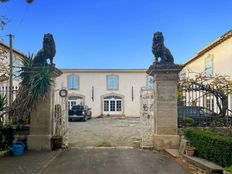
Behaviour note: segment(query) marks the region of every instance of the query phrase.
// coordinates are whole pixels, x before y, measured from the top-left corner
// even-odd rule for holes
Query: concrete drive
[[[0,174],[41,174],[44,169],[51,163],[51,161],[55,160],[57,156],[59,156],[62,152],[61,150],[59,151],[46,151],[36,152],[28,151],[22,156],[17,156],[19,157],[13,156],[1,157],[0,160]]]
[[[138,147],[140,143],[140,139],[141,135],[140,136],[141,127],[140,118],[131,118],[109,117],[105,117],[103,118],[91,118],[93,119],[86,121],[88,122],[69,122],[69,143],[70,147],[76,147],[99,146],[111,146],[115,147],[120,146],[127,146]]]
[[[42,173],[49,174],[190,174],[186,171],[173,160],[157,152],[147,150],[131,149],[109,149],[105,148],[101,149],[73,149],[65,151],[52,162],[48,166]]]

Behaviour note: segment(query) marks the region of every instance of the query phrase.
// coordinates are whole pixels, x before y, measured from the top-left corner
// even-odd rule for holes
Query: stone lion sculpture
[[[54,42],[53,35],[49,33],[48,33],[44,35],[43,41],[43,45],[42,49],[40,49],[36,55],[33,60],[33,63],[36,65],[42,65],[47,64],[47,59],[50,59],[50,64],[53,65],[54,65],[53,63],[53,59],[56,53],[55,40]]]
[[[162,64],[174,64],[174,59],[171,53],[168,48],[165,47],[164,42],[164,38],[162,32],[157,32],[155,33],[154,34],[153,39],[152,52],[155,58],[155,63]]]

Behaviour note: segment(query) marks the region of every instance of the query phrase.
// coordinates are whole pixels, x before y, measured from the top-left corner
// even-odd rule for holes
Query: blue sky
[[[211,42],[232,28],[232,1],[228,0],[133,0],[71,0],[67,1],[55,0],[34,0],[33,4],[29,5],[22,0],[12,0],[8,3],[0,3],[0,15],[6,15],[11,21],[4,31],[0,31],[0,37],[8,44],[8,39],[5,35],[11,33],[15,35],[14,42],[14,47],[24,53],[36,53],[41,47],[44,33],[52,33],[55,39],[57,48],[57,53],[54,61],[58,68],[147,68],[153,62],[153,57],[151,49],[153,33],[157,31],[162,31],[165,37],[165,45],[169,48],[175,59],[175,63],[183,63],[194,55],[198,51]]]

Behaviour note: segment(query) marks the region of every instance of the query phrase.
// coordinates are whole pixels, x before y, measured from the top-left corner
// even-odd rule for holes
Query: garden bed
[[[230,166],[232,163],[232,137],[225,137],[213,132],[207,130],[193,129],[186,129],[184,132],[185,136],[190,143],[197,149],[196,152],[196,156],[201,157],[210,161],[212,161],[224,167],[226,166]]]

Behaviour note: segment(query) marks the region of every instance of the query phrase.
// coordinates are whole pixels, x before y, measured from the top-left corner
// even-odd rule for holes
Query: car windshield
[[[201,111],[204,111],[202,112],[210,115],[213,115],[213,111],[210,110],[206,108],[201,108]]]
[[[84,109],[84,106],[82,105],[76,105],[71,108],[73,109]]]

